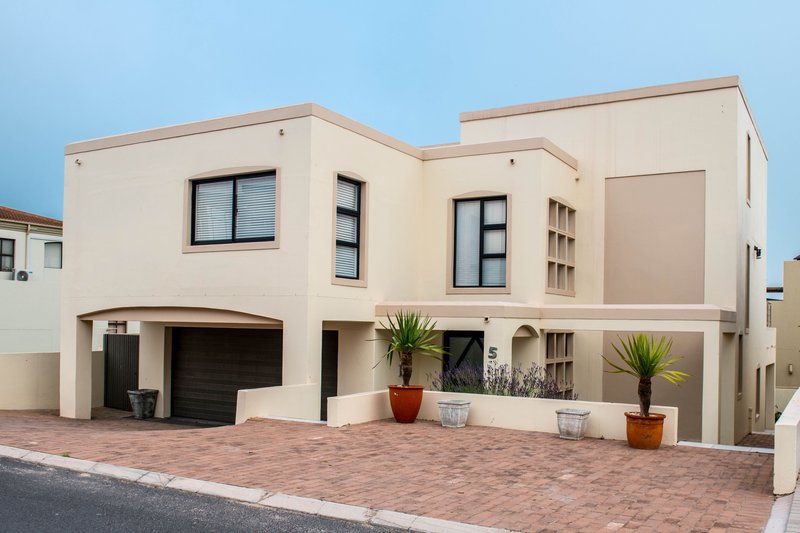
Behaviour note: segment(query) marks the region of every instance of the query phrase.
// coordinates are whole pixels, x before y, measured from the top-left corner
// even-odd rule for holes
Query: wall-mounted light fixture
[[[84,163],[83,162],[82,160],[78,158],[79,159],[75,159],[74,163],[78,166],[80,166]]]
[[[515,165],[515,159],[513,158],[512,157],[509,161],[511,166]]]
[[[282,129],[279,129],[279,135],[284,137],[285,133],[284,129],[280,128]]]
[[[763,249],[759,247],[755,246],[754,249],[755,257],[756,259],[760,259],[762,257],[763,253]]]
[[[791,376],[793,373],[793,365],[794,364],[790,363],[788,365],[788,372]]]

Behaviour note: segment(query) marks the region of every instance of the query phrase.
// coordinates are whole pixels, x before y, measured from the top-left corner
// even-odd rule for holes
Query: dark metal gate
[[[127,411],[132,410],[127,391],[138,388],[139,356],[139,335],[121,334],[105,334],[103,342],[105,370],[104,406]]]

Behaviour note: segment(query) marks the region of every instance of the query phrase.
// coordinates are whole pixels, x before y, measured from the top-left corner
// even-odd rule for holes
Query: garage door
[[[199,328],[173,328],[172,373],[172,416],[230,423],[235,421],[237,390],[281,385],[282,373],[282,330]]]

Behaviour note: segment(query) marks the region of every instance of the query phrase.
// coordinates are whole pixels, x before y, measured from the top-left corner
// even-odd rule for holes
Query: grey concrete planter
[[[159,391],[156,389],[138,389],[136,390],[127,390],[133,411],[134,419],[148,419],[154,416],[155,407],[157,396]]]
[[[453,399],[455,400],[442,400],[438,401],[441,423],[443,427],[460,428],[465,426],[468,417],[470,402],[465,400]]]
[[[578,440],[583,439],[588,422],[589,410],[581,409],[565,408],[556,411],[560,438],[572,440]]]

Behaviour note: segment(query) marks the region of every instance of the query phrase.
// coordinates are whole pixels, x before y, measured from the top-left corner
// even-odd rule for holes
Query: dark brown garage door
[[[282,330],[201,328],[174,328],[172,334],[173,341],[172,360],[172,416],[231,423],[235,421],[237,390],[281,385],[282,375]]]

